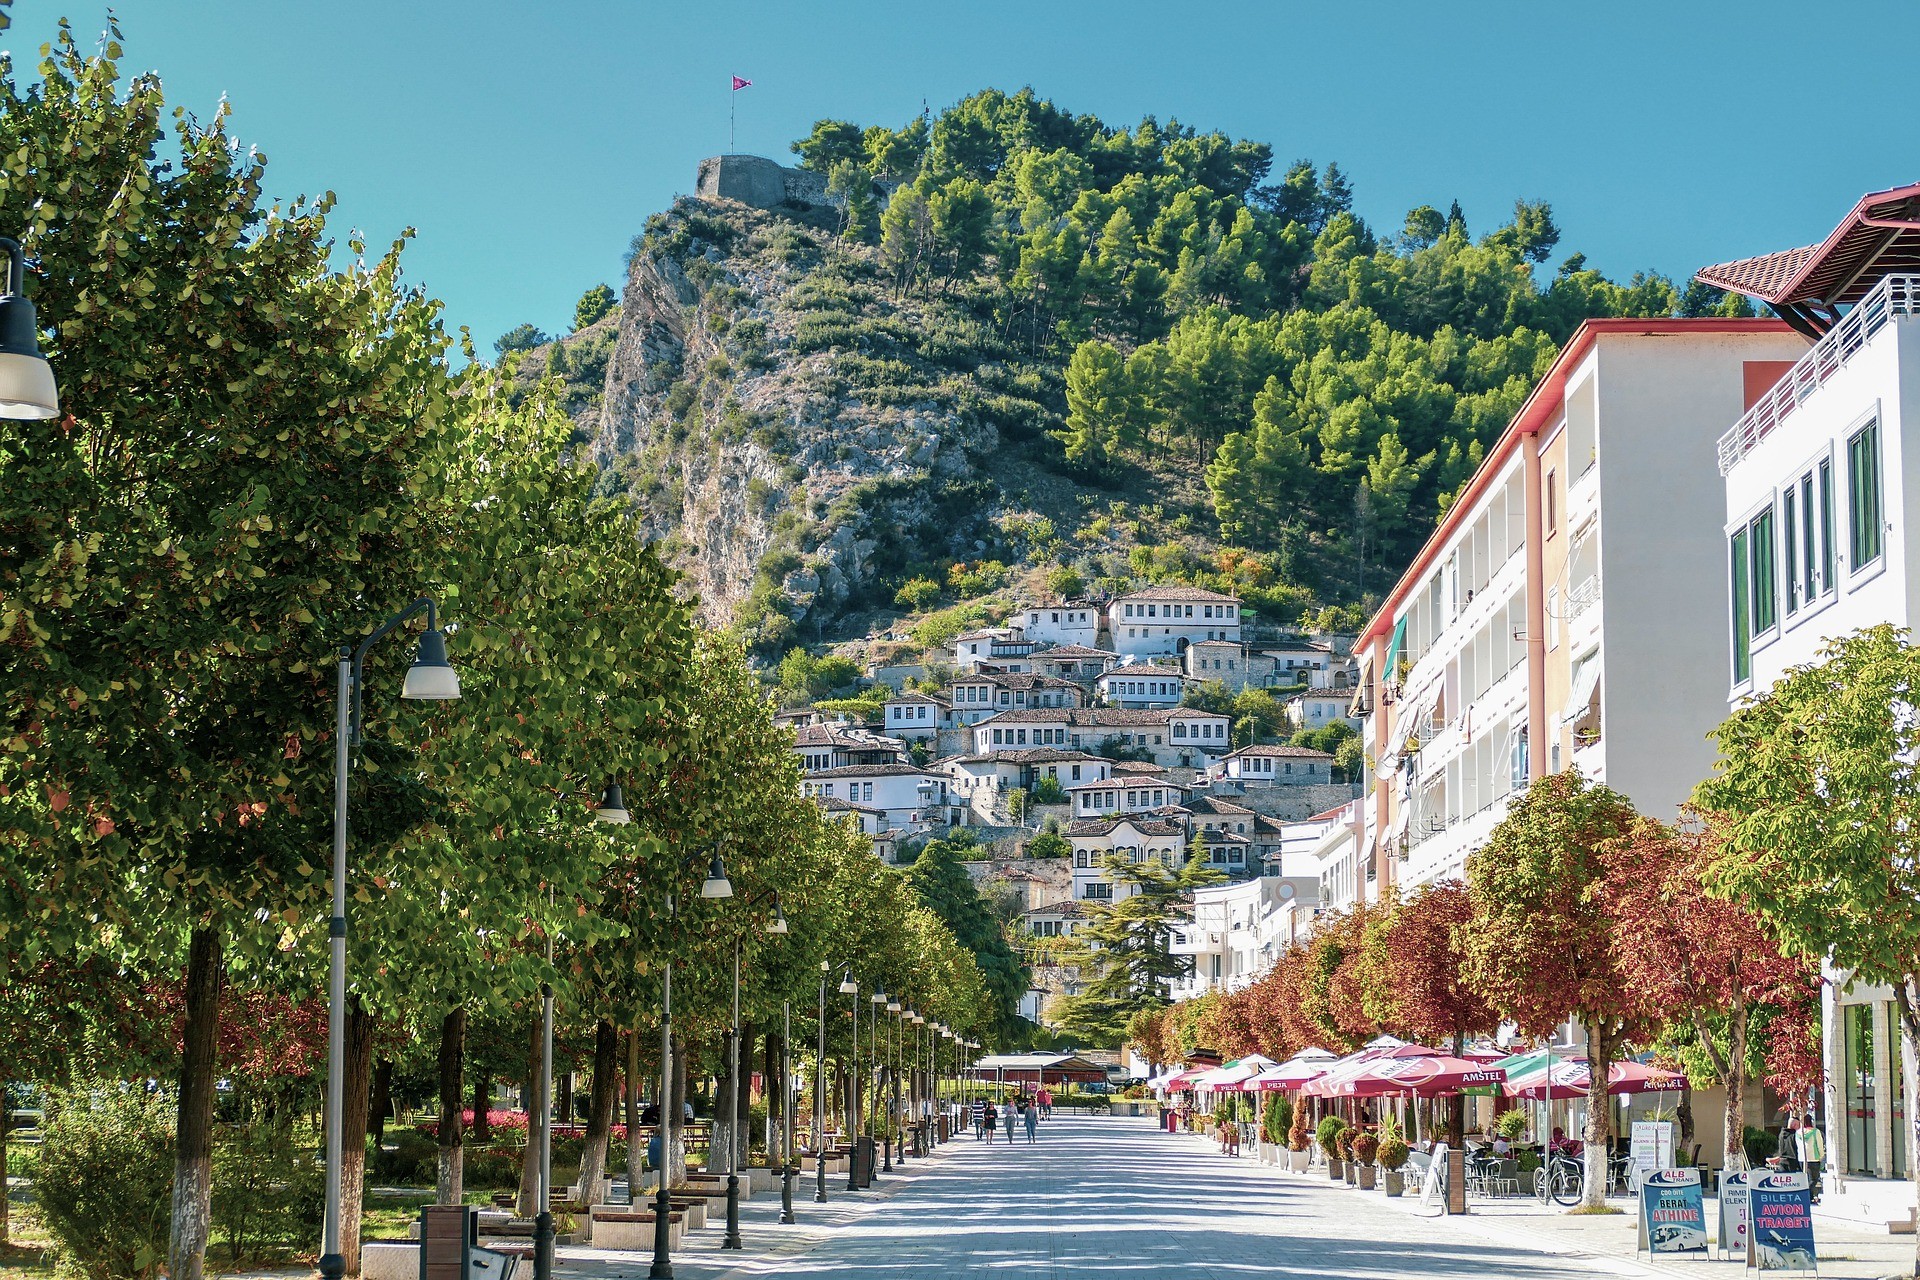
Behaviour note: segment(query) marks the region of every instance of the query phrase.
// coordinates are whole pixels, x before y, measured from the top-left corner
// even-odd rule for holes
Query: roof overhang
[[[1701,283],[1748,296],[1769,306],[1795,328],[1813,338],[1827,331],[1839,318],[1841,308],[1857,302],[1886,275],[1920,272],[1920,183],[1867,194],[1822,243],[1707,266],[1694,274]]]

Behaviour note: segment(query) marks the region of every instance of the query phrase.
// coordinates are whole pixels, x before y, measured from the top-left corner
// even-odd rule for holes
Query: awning
[[[1365,1064],[1362,1070],[1342,1081],[1331,1096],[1363,1098],[1387,1096],[1429,1098],[1448,1096],[1470,1089],[1498,1084],[1505,1079],[1505,1071],[1497,1066],[1447,1054],[1434,1053],[1412,1057],[1384,1056]]]
[[[1076,1082],[1097,1083],[1107,1079],[1106,1067],[1075,1055],[1059,1054],[1005,1054],[987,1056],[974,1061],[967,1073],[977,1078],[1002,1080],[1007,1082],[1058,1083]]]
[[[1504,1090],[1510,1097],[1535,1101],[1545,1098],[1560,1100],[1586,1098],[1592,1081],[1590,1067],[1585,1058],[1554,1058],[1549,1072],[1544,1053],[1525,1056],[1535,1060],[1518,1071],[1509,1069]],[[1610,1068],[1607,1092],[1611,1095],[1677,1091],[1683,1087],[1684,1079],[1680,1074],[1639,1062],[1614,1062]]]
[[[1436,1050],[1406,1043],[1390,1037],[1381,1037],[1365,1048],[1331,1064],[1323,1074],[1305,1084],[1300,1091],[1303,1095],[1329,1098],[1343,1096],[1341,1089],[1349,1081],[1360,1075],[1374,1062],[1397,1056],[1412,1057],[1435,1054]]]
[[[1573,674],[1572,683],[1567,701],[1564,705],[1561,718],[1562,724],[1570,724],[1584,717],[1590,709],[1597,690],[1601,671],[1599,653],[1594,652],[1577,661]]]
[[[1259,1074],[1267,1068],[1276,1065],[1271,1059],[1258,1054],[1252,1054],[1205,1072],[1193,1079],[1192,1084],[1197,1088],[1209,1089],[1217,1091],[1239,1091],[1242,1082]]]
[[[1397,659],[1404,648],[1408,619],[1404,615],[1396,624],[1387,650],[1382,677],[1385,682],[1392,683],[1397,679]]]
[[[1310,1047],[1291,1057],[1284,1063],[1270,1067],[1244,1083],[1241,1089],[1251,1092],[1269,1092],[1292,1091],[1323,1074],[1336,1059],[1335,1055],[1317,1047]]]

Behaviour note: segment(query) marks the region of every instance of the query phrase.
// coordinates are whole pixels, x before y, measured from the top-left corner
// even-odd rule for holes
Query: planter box
[[[1343,1163],[1338,1157],[1329,1157],[1327,1165],[1329,1180],[1339,1181],[1344,1177]]]
[[[1405,1176],[1403,1170],[1399,1169],[1385,1170],[1384,1179],[1384,1186],[1385,1194],[1389,1197],[1401,1197],[1404,1193],[1405,1185]]]
[[[1361,1165],[1358,1170],[1358,1186],[1364,1190],[1371,1190],[1375,1188],[1376,1182],[1376,1165]]]
[[[1297,1174],[1307,1173],[1311,1157],[1311,1151],[1304,1149],[1299,1151],[1287,1150],[1286,1155],[1288,1166],[1291,1171]]]

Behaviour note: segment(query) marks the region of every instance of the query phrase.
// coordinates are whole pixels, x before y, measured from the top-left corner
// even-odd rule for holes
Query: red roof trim
[[[1848,301],[1844,297],[1809,299],[1799,297],[1811,280],[1844,245],[1850,235],[1863,228],[1912,230],[1911,224],[1901,219],[1890,220],[1872,215],[1876,207],[1920,199],[1920,183],[1865,194],[1823,241],[1816,246],[1706,267],[1695,277],[1718,285],[1724,278],[1728,286],[1774,305],[1811,300],[1833,303]],[[1789,255],[1804,254],[1784,282],[1776,285],[1767,279],[1747,280],[1739,268],[1747,264],[1760,264],[1772,258],[1785,262]]]
[[[1384,601],[1355,644],[1356,650],[1376,637],[1390,632],[1397,607],[1422,579],[1454,531],[1508,463],[1523,437],[1537,434],[1551,424],[1563,404],[1566,381],[1602,336],[1666,336],[1791,332],[1787,324],[1775,319],[1706,317],[1653,319],[1610,317],[1585,320],[1569,340],[1539,384],[1532,391],[1474,475]]]

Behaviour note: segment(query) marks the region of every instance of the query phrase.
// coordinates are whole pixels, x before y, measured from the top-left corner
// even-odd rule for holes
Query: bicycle
[[[1545,1204],[1550,1201],[1568,1207],[1578,1204],[1582,1198],[1584,1187],[1584,1161],[1564,1153],[1553,1153],[1534,1175],[1534,1192],[1540,1203]]]

